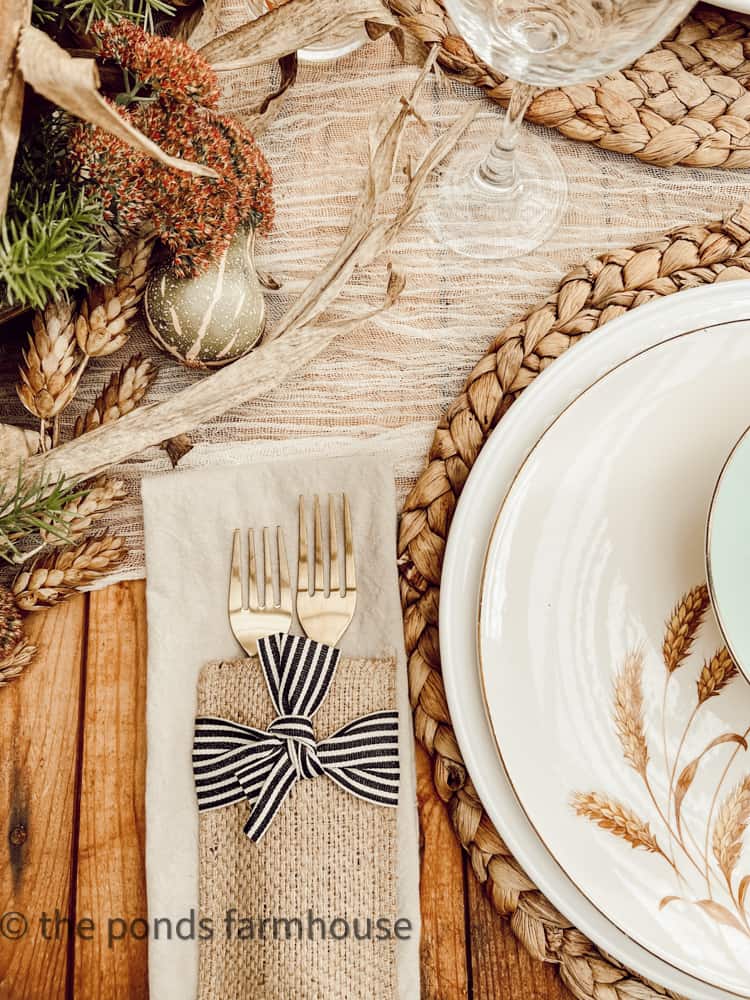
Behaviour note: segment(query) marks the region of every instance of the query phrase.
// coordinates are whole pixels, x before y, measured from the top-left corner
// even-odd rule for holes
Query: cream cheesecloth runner
[[[211,660],[236,658],[240,651],[230,631],[227,616],[227,592],[232,528],[281,524],[284,530],[290,566],[296,565],[297,495],[346,491],[351,501],[359,601],[354,621],[340,643],[344,657],[386,657],[395,649],[397,656],[397,698],[400,720],[401,793],[397,816],[397,914],[411,923],[412,937],[398,942],[396,959],[399,999],[415,1000],[419,995],[418,833],[411,724],[397,580],[395,547],[396,511],[392,468],[381,458],[351,456],[338,459],[299,458],[293,461],[208,468],[145,478],[143,484],[149,640],[147,720],[146,857],[149,916],[179,919],[198,911],[198,817],[191,758],[199,670]],[[149,944],[150,1000],[191,1000],[198,995],[198,940],[151,940]]]
[[[408,286],[396,306],[332,345],[302,372],[294,373],[269,396],[235,408],[192,434],[197,446],[180,464],[188,467],[295,454],[329,454],[358,446],[376,450],[396,468],[398,493],[404,492],[420,472],[435,424],[497,332],[553,291],[560,277],[592,254],[645,241],[671,227],[717,218],[747,198],[749,172],[679,168],[664,171],[539,128],[534,129],[560,156],[569,178],[570,200],[558,231],[533,255],[514,261],[477,261],[456,257],[437,243],[420,215],[402,233],[391,257],[404,272]],[[338,61],[300,65],[298,79],[285,97],[278,116],[259,142],[272,167],[277,210],[274,232],[258,244],[258,264],[284,283],[282,291],[266,295],[267,310],[274,317],[330,257],[343,236],[354,199],[362,183],[370,117],[386,101],[408,92],[419,70],[403,63],[391,40],[385,36]],[[137,351],[145,351],[161,368],[146,400],[166,399],[201,377],[158,354],[140,323],[128,346],[89,368],[78,399],[62,416],[63,438],[79,411],[88,405],[112,372]],[[482,104],[481,117],[456,152],[470,142],[488,144],[497,132],[502,113],[475,89],[438,78],[426,81],[418,109],[432,131],[450,126],[469,102]],[[128,482],[132,501],[108,515],[107,528],[125,536],[131,552],[130,560],[106,581],[144,576],[139,483],[142,476],[170,468],[165,452],[153,448],[111,471]],[[17,348],[0,337],[0,407],[4,420],[32,425],[15,395]],[[357,274],[338,308],[339,313],[381,302],[385,281],[385,260]],[[242,119],[257,102],[258,73],[237,71],[223,74],[224,108]],[[402,153],[418,155],[432,136],[412,121],[405,137]],[[227,26],[248,15],[244,2],[237,0],[227,14]]]

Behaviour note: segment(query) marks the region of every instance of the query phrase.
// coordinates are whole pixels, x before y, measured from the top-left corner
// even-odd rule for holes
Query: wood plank
[[[556,966],[533,959],[512,932],[509,922],[496,913],[478,881],[470,874],[467,879],[472,979],[472,1000],[573,1000],[572,995],[559,979]]]
[[[27,617],[28,636],[40,649],[36,660],[16,682],[0,691],[0,815],[2,819],[2,840],[0,870],[0,915],[18,911],[28,920],[28,933],[16,943],[0,936],[0,997],[15,1000],[20,998],[62,1000],[67,991],[69,937],[66,924],[54,928],[55,913],[65,920],[70,914],[78,765],[86,599],[82,595],[52,609]],[[40,920],[45,913],[51,919],[47,926],[48,941],[43,938]]]
[[[417,749],[417,793],[420,817],[422,848],[420,893],[422,928],[421,948],[422,1000],[466,1000],[469,995],[466,943],[466,923],[463,852],[457,840],[444,804],[436,793],[432,780],[432,763],[426,751],[418,744]]]
[[[144,808],[146,744],[145,721],[146,691],[146,629],[145,584],[141,581],[117,584],[90,595],[89,619],[77,884],[77,917],[92,920],[91,941],[78,940],[75,953],[75,1000],[139,1000],[147,997],[147,940],[134,937],[127,928],[134,920],[133,931],[141,935],[147,915],[145,880],[145,819]],[[117,939],[109,947],[109,926]]]

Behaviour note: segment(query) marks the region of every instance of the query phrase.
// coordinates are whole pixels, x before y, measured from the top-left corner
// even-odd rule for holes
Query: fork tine
[[[345,563],[345,588],[347,592],[356,589],[356,580],[351,517],[350,507],[347,495],[343,493],[344,521]]]
[[[228,610],[230,615],[242,610],[243,605],[242,592],[241,565],[241,533],[239,529],[235,529],[233,533],[233,541],[229,591],[228,600]]]
[[[255,611],[259,610],[255,545],[255,534],[254,529],[248,529],[248,552],[249,556],[248,569],[248,610]]]
[[[323,563],[321,510],[319,497],[316,493],[314,497],[314,592],[324,591],[324,578]]]
[[[304,497],[300,494],[299,499],[298,557],[298,565],[297,588],[298,593],[302,591],[309,592],[307,544],[306,521],[305,514]]]
[[[329,523],[329,589],[332,594],[340,593],[340,582],[339,569],[337,528],[335,506],[335,499],[333,495],[329,494],[328,501]]]
[[[270,532],[268,527],[263,527],[263,534],[264,558],[264,607],[268,608],[272,606],[277,606],[276,603],[273,585],[273,569],[270,548]]]
[[[292,602],[288,563],[286,553],[283,533],[281,527],[277,525],[277,540],[279,567],[280,605],[281,609],[291,613]]]

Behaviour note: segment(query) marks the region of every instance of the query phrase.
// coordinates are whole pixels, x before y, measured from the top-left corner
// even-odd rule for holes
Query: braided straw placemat
[[[535,959],[558,964],[562,979],[579,1000],[646,1000],[667,995],[659,986],[649,985],[602,953],[546,900],[517,863],[488,818],[463,763],[452,726],[442,681],[438,636],[439,587],[446,540],[456,501],[486,439],[518,396],[543,369],[584,336],[614,318],[653,299],[696,286],[750,277],[750,205],[744,205],[720,222],[679,228],[651,242],[595,257],[565,275],[554,294],[520,320],[502,330],[470,374],[461,393],[439,423],[429,453],[428,464],[405,501],[399,529],[399,564],[409,678],[416,735],[432,757],[434,785],[447,806],[459,841],[469,855],[473,869],[498,913],[510,918],[513,930]]]
[[[631,68],[615,73],[592,85],[578,84],[541,93],[532,102],[526,116],[528,120],[558,129],[565,137],[594,143],[605,149],[635,156],[656,166],[667,167],[679,164],[700,167],[718,166],[730,168],[750,167],[750,17],[700,3],[683,23],[655,49],[638,59]],[[492,100],[507,105],[513,82],[483,63],[457,33],[441,0],[387,0],[403,27],[426,45],[440,45],[439,63],[459,80],[483,88]]]

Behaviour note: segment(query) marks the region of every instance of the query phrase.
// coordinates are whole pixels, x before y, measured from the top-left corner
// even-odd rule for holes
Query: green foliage
[[[112,276],[111,255],[103,246],[103,214],[100,202],[84,189],[60,177],[60,164],[65,162],[69,125],[64,115],[55,111],[37,121],[33,129],[23,134],[15,161],[7,211],[0,225],[0,304],[43,308],[48,301],[90,282],[105,282]]]
[[[20,465],[17,479],[12,487],[7,483],[0,483],[0,560],[16,565],[24,560],[24,550],[18,543],[41,530],[50,533],[62,542],[69,541],[69,530],[65,515],[65,506],[74,500],[86,495],[89,491],[77,487],[62,476],[55,482],[50,482],[42,476],[28,482],[24,480],[22,467]]]
[[[37,192],[31,197],[27,191],[12,191],[8,212],[0,225],[0,281],[3,287],[4,298],[8,304],[44,308],[47,301],[91,281],[97,283],[108,281],[113,272],[108,251],[102,249],[101,208],[97,200],[83,191],[59,190],[54,184],[45,192]]]
[[[40,27],[61,27],[67,22],[73,22],[87,30],[95,20],[102,19],[111,23],[124,19],[133,21],[149,32],[154,30],[156,16],[160,14],[169,15],[174,14],[174,8],[165,0],[34,0],[32,10],[33,22]]]

